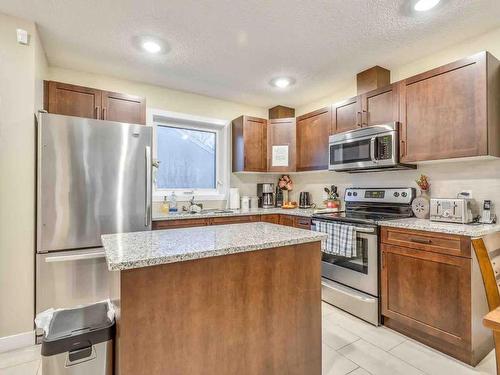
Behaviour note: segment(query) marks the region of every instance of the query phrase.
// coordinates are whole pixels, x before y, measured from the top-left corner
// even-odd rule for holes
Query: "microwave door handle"
[[[376,137],[372,137],[370,141],[370,157],[372,162],[376,163],[379,161],[376,159],[375,152],[375,147]]]

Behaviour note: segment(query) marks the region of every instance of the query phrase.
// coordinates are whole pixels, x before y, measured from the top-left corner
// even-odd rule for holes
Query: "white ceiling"
[[[42,40],[50,65],[85,71],[101,73],[259,106],[282,104],[294,106],[307,103],[332,93],[336,84],[375,64],[391,68],[427,55],[472,36],[482,33],[500,25],[500,8],[498,0],[442,0],[438,8],[424,14],[416,15],[409,11],[409,0],[105,0],[0,0],[0,11],[33,20],[38,24]],[[134,44],[135,38],[144,35],[155,35],[169,44],[170,52],[155,56],[139,51]],[[293,76],[297,81],[293,87],[284,91],[268,86],[269,79],[279,75]]]

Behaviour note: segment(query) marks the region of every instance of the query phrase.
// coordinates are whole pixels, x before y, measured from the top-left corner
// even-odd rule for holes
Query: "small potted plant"
[[[339,210],[340,208],[340,203],[337,186],[333,185],[332,184],[330,188],[326,187],[325,186],[324,190],[327,194],[327,198],[324,202],[327,208]]]
[[[279,189],[283,192],[283,204],[285,205],[289,202],[288,193],[289,191],[293,190],[293,183],[289,175],[283,175],[279,178],[278,185]]]
[[[428,176],[422,174],[415,182],[419,186],[420,190],[420,194],[413,200],[412,205],[412,209],[416,217],[421,219],[425,219],[429,218],[430,214],[430,197],[429,193],[430,185],[429,181]]]

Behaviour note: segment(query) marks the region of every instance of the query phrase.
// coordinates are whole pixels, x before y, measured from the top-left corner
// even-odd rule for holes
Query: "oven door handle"
[[[370,140],[370,157],[372,162],[374,163],[378,163],[378,160],[376,159],[375,152],[375,147],[376,137],[372,137]]]
[[[359,227],[353,226],[355,231],[361,233],[375,233],[375,228],[371,228]],[[312,221],[312,225],[313,227],[316,226],[317,222],[318,221]],[[348,224],[343,224],[346,225]]]

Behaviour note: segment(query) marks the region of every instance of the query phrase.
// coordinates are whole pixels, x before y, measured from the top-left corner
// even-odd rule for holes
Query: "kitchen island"
[[[119,282],[116,288],[114,302],[118,304],[116,362],[118,375],[141,374],[321,374],[321,298],[320,241],[325,238],[325,234],[267,223],[251,223],[106,235],[102,236],[108,267],[111,271],[119,271]]]

